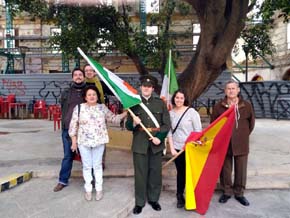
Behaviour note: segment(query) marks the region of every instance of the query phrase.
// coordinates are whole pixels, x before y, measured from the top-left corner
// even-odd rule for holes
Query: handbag
[[[72,153],[74,153],[73,158],[73,160],[82,162],[80,153],[78,147],[77,150],[74,152]],[[80,115],[80,104],[78,104],[78,119]]]
[[[82,162],[80,153],[78,147],[77,149],[74,153],[73,160],[77,161]]]
[[[178,121],[175,127],[172,132],[172,136],[174,134],[177,129],[178,125],[179,127],[180,122],[185,114],[189,109],[189,106],[184,112]]]

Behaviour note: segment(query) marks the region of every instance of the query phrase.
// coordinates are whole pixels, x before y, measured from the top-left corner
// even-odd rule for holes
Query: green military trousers
[[[162,185],[162,151],[158,152],[154,154],[149,146],[147,154],[133,153],[133,158],[135,178],[135,205],[145,207],[146,197],[148,201],[157,202],[160,196]]]

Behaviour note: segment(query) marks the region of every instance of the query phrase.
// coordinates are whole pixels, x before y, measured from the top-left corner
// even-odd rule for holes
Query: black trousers
[[[182,154],[178,156],[175,160],[175,164],[177,172],[177,194],[179,194],[183,195],[185,187],[185,171],[186,173],[185,166],[185,152],[182,153]],[[179,152],[179,150],[175,150],[178,152]]]

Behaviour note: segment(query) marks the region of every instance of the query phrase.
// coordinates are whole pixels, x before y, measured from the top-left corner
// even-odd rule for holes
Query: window
[[[157,35],[158,33],[158,26],[146,26],[146,31],[147,35]]]
[[[54,36],[62,34],[61,33],[61,28],[56,27],[52,27],[50,30],[50,36]],[[51,52],[55,54],[56,53],[62,52],[58,50],[59,46],[55,44],[53,46],[52,44],[53,51]]]
[[[13,39],[8,39],[6,38],[14,37],[15,35],[15,30],[13,29],[11,29],[7,31],[7,29],[4,30],[4,35],[6,39],[5,38],[4,44],[4,48],[15,48],[15,40]]]
[[[290,49],[290,21],[287,25],[287,48]]]
[[[100,3],[103,5],[111,6],[112,4],[112,0],[100,0]]]
[[[113,53],[111,52],[113,51],[109,50],[110,46],[112,46],[113,43],[105,38],[100,37],[100,38],[97,39],[98,44],[102,47],[99,50],[98,48],[98,53]],[[107,35],[111,35],[110,34],[109,30],[101,29],[98,31],[100,32],[100,36],[105,35],[103,36]]]
[[[200,24],[193,24],[193,50],[196,50],[196,47],[198,43],[200,36]]]
[[[56,27],[52,27],[50,30],[50,35],[53,36],[61,34],[61,28]]]

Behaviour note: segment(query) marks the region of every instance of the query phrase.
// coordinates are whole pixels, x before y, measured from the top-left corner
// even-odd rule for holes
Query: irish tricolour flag
[[[83,57],[93,68],[101,79],[108,87],[118,99],[122,104],[124,109],[128,109],[136,105],[140,105],[145,111],[152,120],[156,127],[159,128],[160,126],[157,120],[150,110],[149,110],[145,104],[143,104],[140,96],[136,90],[126,82],[110,71],[101,65],[96,61],[92,58],[87,56],[79,47],[78,50],[79,52]]]
[[[171,104],[171,98],[174,93],[178,88],[178,84],[177,82],[176,75],[172,59],[171,55],[171,51],[170,49],[169,56],[166,66],[164,76],[161,92],[160,97],[162,99],[165,101],[168,109],[171,109],[172,105]]]
[[[125,109],[127,109],[133,106],[137,105],[141,103],[141,98],[136,89],[135,89],[126,82],[110,71],[101,65],[96,61],[90,57],[86,56],[80,48],[77,49],[80,53],[88,62],[94,69],[102,80],[109,88],[122,104]]]

